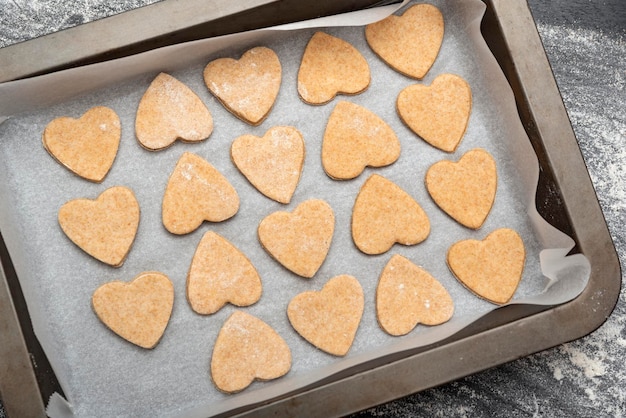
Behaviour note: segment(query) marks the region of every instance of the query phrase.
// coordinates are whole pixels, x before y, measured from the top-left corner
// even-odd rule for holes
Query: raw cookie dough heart
[[[411,85],[402,90],[398,96],[396,105],[399,116],[408,127],[428,143],[437,148],[447,152],[454,152],[464,135],[470,116],[472,99],[470,86],[465,80],[458,76],[450,74],[441,74],[428,86],[417,84]]]
[[[227,302],[237,306],[247,306],[256,303],[261,296],[262,286],[259,274],[250,261],[239,249],[215,232],[207,231],[199,243],[193,257],[187,277],[187,298],[193,310],[200,314],[213,314],[223,307]]]
[[[245,52],[239,60],[228,58],[221,58],[210,62],[204,69],[204,81],[209,90],[229,111],[242,120],[252,125],[258,125],[263,121],[272,109],[280,88],[282,73],[281,65],[278,57],[274,51],[265,47],[256,47]]]
[[[136,115],[135,128],[136,136],[140,144],[146,149],[155,151],[169,147],[178,139],[187,142],[196,142],[201,141],[209,137],[213,130],[213,121],[211,113],[198,96],[187,86],[175,78],[165,73],[160,73],[152,82],[144,94],[139,104]]]
[[[357,247],[366,254],[381,254],[389,250],[395,242],[405,245],[415,245],[425,240],[430,233],[430,223],[426,214],[418,203],[408,194],[393,182],[377,174],[373,174],[362,186],[354,204],[352,216],[352,236]]]
[[[63,117],[55,119],[46,126],[43,135],[43,143],[44,147],[54,159],[79,176],[94,182],[101,182],[109,171],[115,159],[118,149],[121,136],[121,126],[119,117],[112,109],[105,107],[95,107],[89,110],[78,119]]]
[[[438,325],[447,321],[453,316],[454,304],[449,292],[435,278],[422,268],[417,266],[403,256],[394,255],[382,271],[376,291],[376,306],[378,322],[383,330],[391,335],[397,336],[409,333],[419,323],[426,325]]]
[[[505,304],[512,298],[521,280],[525,259],[525,250],[523,241],[516,231],[506,228],[502,228],[494,231],[481,241],[473,240],[463,240],[452,245],[448,251],[447,262],[451,271],[461,283],[478,296],[497,304]]]
[[[338,356],[343,356],[348,352],[354,340],[364,309],[364,294],[361,286],[357,279],[348,275],[340,275],[329,280],[320,291],[310,291],[299,294],[290,301],[287,311],[289,320],[294,329],[306,340],[323,351]]]
[[[286,374],[291,369],[291,352],[286,342],[274,329],[260,319],[241,311],[236,311],[226,320],[219,333],[213,351],[211,361],[211,377],[217,388],[226,393],[232,393],[240,391],[247,387],[256,379],[265,381],[275,379]]]
[[[458,162],[446,161],[440,161],[432,165],[428,170],[425,178],[426,188],[437,205],[451,217],[461,224],[472,229],[477,229],[482,226],[492,207],[495,197],[497,185],[497,175],[495,159],[484,149],[474,149],[464,154]]]
[[[397,71],[410,77],[420,79],[424,77],[435,61],[442,43],[444,34],[444,21],[441,12],[434,6],[427,4],[418,4],[409,8],[400,16],[392,15],[380,21],[367,25],[365,31],[366,40],[374,52],[390,66]]]
[[[280,203],[289,203],[298,184],[303,166],[305,154],[305,146],[301,133],[295,128],[288,126],[280,126],[269,129],[262,138],[252,135],[243,135],[234,140],[231,147],[231,158],[236,166],[254,187],[266,196]]]
[[[239,198],[237,192],[224,176],[208,162],[195,154],[185,152],[178,161],[169,179],[165,192],[162,205],[162,217],[163,223],[167,230],[175,234],[187,234],[198,228],[205,220],[211,222],[220,222],[230,218],[236,214],[239,208]]]
[[[344,101],[339,101],[334,109],[329,118],[323,138],[322,151],[322,159],[323,167],[328,176],[335,179],[351,179],[360,175],[366,166],[379,167],[389,165],[396,161],[400,154],[400,143],[395,133],[387,123],[375,114],[362,106]]]
[[[297,79],[298,93],[304,102],[316,105],[324,104],[330,101],[338,94],[357,94],[366,90],[370,82],[370,70],[367,62],[360,52],[349,43],[341,39],[322,32],[316,32],[307,44],[300,66]]]
[[[75,199],[64,204],[60,209],[58,215],[58,221],[63,232],[80,248],[93,257],[111,266],[118,267],[122,265],[134,241],[140,219],[140,209],[134,194],[130,189],[120,186],[115,186],[104,191],[96,200],[84,199]]]
[[[297,206],[293,213],[280,211],[270,214],[261,221],[258,228],[258,236],[262,245],[268,253],[287,269],[303,277],[309,278],[313,277],[324,261],[329,250],[334,230],[335,217],[332,209],[324,200],[310,199]]]
[[[135,345],[148,349],[155,347],[161,338],[168,324],[172,311],[174,299],[174,286],[167,276],[157,272],[144,272],[128,283],[117,281],[107,283],[99,287],[92,296],[92,306],[99,319],[116,334]]]

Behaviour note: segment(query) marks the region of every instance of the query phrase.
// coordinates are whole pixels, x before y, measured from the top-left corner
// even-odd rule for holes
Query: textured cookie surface
[[[263,219],[260,223],[258,229],[258,236],[262,245],[269,254],[287,269],[303,277],[309,278],[314,276],[326,258],[333,237],[335,220],[332,208],[324,200],[312,199],[299,204],[292,213],[283,211],[274,212]]]
[[[46,127],[43,134],[43,144],[45,149],[61,164],[79,176],[94,182],[101,182],[109,171],[116,157],[121,136],[121,126],[119,117],[112,109],[105,107],[95,107],[89,110],[78,119],[67,117],[61,117],[53,120]]]
[[[174,299],[174,286],[167,276],[157,272],[146,272],[141,274],[129,283],[118,281],[109,282],[99,287],[92,296],[92,306],[99,319],[110,329],[121,337],[138,346],[149,349],[157,345],[167,327],[172,311]]]
[[[329,280],[320,291],[311,291],[300,293],[290,301],[287,311],[290,323],[301,336],[315,346],[328,353],[338,356],[343,356],[348,352],[354,340],[364,309],[364,296],[362,288],[357,279],[348,275],[340,275]]]
[[[218,170],[205,160],[197,155],[185,151],[178,161],[169,179],[165,192],[162,205],[162,217],[163,223],[167,230],[175,234],[184,234],[192,232],[200,226],[203,221],[220,222],[230,218],[235,215],[239,207],[239,198],[237,192],[225,177]]]
[[[394,131],[385,121],[369,110],[359,105],[344,101],[339,101],[330,116],[324,134],[322,148],[322,162],[324,170],[333,179],[351,179],[357,177],[367,166],[380,167],[391,164],[397,160],[400,154],[400,143]]]
[[[376,308],[378,321],[382,329],[393,336],[405,335],[415,328],[416,324],[433,325],[439,325],[449,320],[452,316],[454,309],[454,303],[448,291],[429,273],[424,269],[414,264],[405,257],[394,254],[381,273],[376,292]]]
[[[241,391],[250,385],[255,379],[262,380],[272,380],[284,375],[291,369],[291,351],[282,337],[269,325],[256,317],[241,311],[236,311],[227,320],[222,327],[215,342],[210,365],[212,379],[217,388],[224,392],[231,393]]]
[[[457,279],[471,291],[480,297],[497,304],[507,303],[513,296],[521,280],[525,259],[525,249],[523,241],[516,231],[506,228],[502,228],[494,231],[481,241],[475,240],[463,240],[452,245],[448,251],[447,258],[448,266]]]
[[[430,233],[430,222],[426,214],[421,207],[412,197],[393,182],[375,173],[363,184],[354,204],[352,216],[352,236],[357,247],[366,254],[380,254],[389,250],[395,242],[404,245],[413,245],[424,241]]]
[[[237,248],[224,238],[212,231],[207,231],[202,238],[197,247],[191,263],[187,278],[187,298],[193,310],[200,314],[211,314],[216,312],[228,303],[238,306],[246,306],[256,303],[260,298],[262,291],[262,284],[258,273],[248,258]]]
[[[263,121],[272,109],[280,88],[282,73],[281,65],[278,57],[274,51],[265,47],[255,47],[244,53],[239,60],[228,58],[220,58],[210,62],[204,69],[204,81],[209,90],[229,111],[242,120],[252,125],[258,125]]]
[[[437,205],[451,217],[464,226],[475,229],[481,228],[493,205],[496,193],[497,183],[497,175],[495,159],[484,149],[473,149],[463,155],[458,162],[446,161],[440,161],[434,164],[428,169],[425,179],[427,190]]]
[[[201,141],[209,137],[213,130],[213,121],[211,113],[198,96],[185,84],[166,73],[160,73],[152,82],[142,97],[136,114],[135,127],[136,136],[139,142],[144,148],[156,151],[170,146],[178,139],[187,142],[196,142]]]
[[[324,104],[330,101],[338,94],[357,94],[366,90],[370,82],[370,70],[367,62],[360,52],[349,43],[341,39],[322,32],[316,32],[309,41],[304,52],[297,77],[297,88],[300,96],[304,102],[317,105]]]
[[[414,78],[420,79],[424,77],[435,61],[442,43],[444,34],[444,21],[441,12],[434,6],[427,4],[417,4],[409,8],[400,16],[392,15],[380,21],[367,25],[365,32],[366,40],[374,52],[390,66],[401,73]]]
[[[120,186],[116,186],[105,190],[96,200],[86,199],[75,199],[64,204],[60,209],[58,215],[58,221],[64,233],[79,247],[93,257],[105,263],[115,267],[121,266],[129,251],[135,238],[140,218],[140,209],[134,194],[130,189]]]
[[[279,126],[269,129],[262,138],[251,135],[243,135],[234,140],[231,147],[231,158],[236,166],[254,187],[266,196],[280,203],[289,203],[298,184],[303,166],[305,154],[305,145],[301,134],[297,129],[287,126]]]
[[[436,77],[430,86],[415,84],[409,86],[402,90],[398,96],[396,105],[399,116],[408,127],[428,143],[437,148],[447,152],[455,151],[463,137],[469,120],[472,99],[470,86],[463,78],[452,74],[443,74]]]

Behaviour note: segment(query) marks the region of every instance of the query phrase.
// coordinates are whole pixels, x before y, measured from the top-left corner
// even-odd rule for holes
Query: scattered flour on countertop
[[[161,0],[137,0],[111,1],[105,0],[73,1],[71,7],[64,5],[65,0],[0,0],[0,48],[6,46],[78,25],[120,13],[124,11],[155,3]]]

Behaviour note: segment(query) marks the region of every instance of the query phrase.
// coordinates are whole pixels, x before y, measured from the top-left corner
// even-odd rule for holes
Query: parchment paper
[[[464,77],[472,88],[473,106],[468,129],[457,151],[449,155],[426,144],[402,124],[394,108],[398,92],[415,81],[390,70],[366,45],[363,25],[382,18],[399,8],[391,6],[334,17],[163,48],[127,58],[0,85],[0,139],[0,227],[18,273],[35,330],[68,399],[53,395],[47,412],[52,416],[207,416],[294,390],[341,370],[387,354],[430,343],[445,338],[496,307],[470,293],[453,278],[444,261],[448,247],[460,239],[481,239],[498,227],[515,228],[523,238],[528,253],[523,278],[512,303],[559,304],[578,296],[587,283],[590,267],[584,255],[566,256],[574,242],[547,224],[536,214],[534,201],[539,165],[517,115],[513,94],[478,29],[485,7],[481,1],[433,0],[443,13],[446,27],[442,48],[435,64],[421,83],[430,84],[437,75],[448,72]],[[213,344],[220,327],[235,308],[228,305],[212,316],[200,316],[192,312],[185,298],[185,279],[194,250],[205,230],[217,231],[242,250],[257,267],[264,285],[261,301],[244,309],[271,325],[289,344],[294,359],[291,371],[284,377],[271,382],[256,382],[239,394],[224,395],[211,382],[209,366]],[[142,211],[137,238],[124,265],[117,270],[94,260],[70,242],[57,225],[57,210],[68,200],[81,197],[94,198],[114,184],[134,189]],[[90,307],[91,294],[99,285],[112,280],[128,281],[147,269],[163,272],[174,282],[176,294],[172,318],[159,345],[154,350],[143,350],[114,335],[97,318]],[[369,108],[391,125],[401,141],[402,153],[395,165],[379,169],[369,169],[352,181],[332,181],[321,168],[321,141],[327,119],[338,100],[349,100]],[[386,254],[368,257],[357,250],[350,236],[351,209],[360,186],[373,173],[379,173],[399,185],[419,202],[430,218],[432,230],[426,242],[408,248],[397,244]],[[445,325],[433,327],[418,326],[405,337],[389,337],[377,325],[374,298],[378,277],[390,257],[399,252],[434,275],[455,299],[455,316]],[[161,201],[168,177],[180,155],[187,150],[198,154],[216,166],[233,184],[241,197],[241,207],[235,218],[219,224],[206,223],[188,236],[172,236],[161,224]],[[319,290],[328,279],[339,274],[353,274],[365,289],[366,307],[353,347],[343,359],[322,353],[300,337],[287,322],[286,307],[292,297],[305,290]],[[199,144],[178,143],[156,154],[142,149],[134,137],[134,119],[138,102],[153,78],[163,70],[189,85],[205,102],[214,116],[215,130],[209,139]],[[278,99],[268,118],[258,127],[249,126],[228,113],[203,85],[202,70],[210,60],[220,57],[236,57],[257,44],[274,48],[283,65],[283,79]],[[277,210],[290,210],[309,197],[326,199],[336,213],[336,228],[328,258],[313,279],[301,279],[283,268],[262,249],[255,233],[260,219]],[[97,104],[111,107],[121,116],[123,138],[113,168],[102,184],[93,184],[75,176],[51,158],[40,143],[44,126],[57,116],[78,117]],[[425,191],[424,176],[428,166],[442,159],[455,160],[474,147],[486,148],[497,160],[499,182],[494,207],[482,229],[475,231],[462,227],[437,208]],[[305,139],[306,158],[301,181],[289,206],[273,202],[256,191],[229,161],[231,140],[247,132],[261,137],[272,125],[293,125],[302,132]],[[316,27],[350,42],[367,58],[373,77],[368,91],[356,96],[340,97],[323,106],[306,106],[296,94],[296,76],[303,50]]]

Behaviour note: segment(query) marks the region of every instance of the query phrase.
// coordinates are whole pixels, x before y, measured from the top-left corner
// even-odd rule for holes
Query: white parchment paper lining
[[[479,1],[433,0],[443,13],[446,26],[443,46],[433,67],[421,83],[430,84],[437,75],[448,72],[463,76],[473,88],[473,107],[467,131],[456,153],[449,155],[431,147],[403,126],[395,110],[395,99],[402,88],[417,82],[394,72],[371,52],[365,41],[363,25],[380,19],[397,10],[397,5],[163,48],[125,58],[0,85],[0,170],[0,226],[22,285],[34,328],[68,399],[54,395],[48,406],[49,416],[208,416],[267,399],[304,386],[344,369],[387,354],[435,342],[452,334],[496,307],[470,294],[450,273],[444,260],[449,246],[460,239],[481,239],[498,227],[511,227],[521,233],[528,253],[523,279],[512,303],[557,304],[573,299],[585,288],[591,268],[583,255],[566,256],[574,241],[547,224],[536,212],[534,203],[539,165],[519,119],[511,89],[479,32],[485,5]],[[216,230],[242,250],[255,264],[263,280],[264,292],[261,301],[245,310],[271,324],[291,347],[294,365],[286,377],[270,382],[256,382],[239,394],[225,395],[214,389],[209,372],[211,350],[220,327],[235,308],[228,306],[210,317],[194,314],[185,300],[185,281],[192,255],[204,231]],[[135,243],[123,267],[113,269],[89,257],[67,239],[57,225],[57,210],[68,200],[81,197],[94,198],[112,185],[125,185],[135,190],[141,209],[141,221]],[[128,281],[146,269],[160,271],[172,278],[176,293],[172,318],[160,343],[154,350],[143,350],[113,335],[91,312],[90,297],[98,286],[112,280]],[[389,123],[399,136],[403,151],[397,163],[383,169],[369,169],[352,181],[333,181],[324,174],[320,160],[321,140],[327,119],[338,100],[349,100],[369,108]],[[374,171],[394,181],[420,203],[431,219],[432,233],[424,243],[411,247],[395,246],[386,254],[368,257],[357,250],[350,237],[351,210],[360,186]],[[407,337],[391,338],[377,326],[374,298],[378,277],[389,258],[397,252],[432,273],[449,290],[455,302],[455,315],[447,324],[431,328],[419,325]],[[194,152],[211,162],[233,183],[241,198],[240,212],[228,222],[202,225],[197,231],[182,237],[171,235],[162,227],[160,205],[168,176],[183,151]],[[290,298],[303,291],[320,289],[327,280],[338,274],[353,274],[365,289],[366,309],[354,343],[346,358],[337,358],[319,351],[298,336],[288,323],[285,311]],[[199,144],[178,143],[155,154],[142,149],[134,138],[134,117],[139,100],[152,79],[163,70],[189,85],[211,109],[216,126],[211,138]],[[225,56],[237,58],[246,50],[261,44],[276,50],[283,67],[283,80],[278,99],[269,117],[259,127],[251,127],[232,116],[208,92],[202,81],[202,68],[212,59]],[[307,198],[323,198],[335,209],[336,230],[327,260],[313,279],[301,279],[282,268],[259,245],[255,231],[260,219],[277,210],[291,210]],[[41,133],[48,122],[59,116],[77,117],[96,105],[110,106],[122,120],[122,139],[115,163],[102,184],[92,184],[73,175],[50,157],[41,145]],[[474,147],[486,148],[497,160],[499,181],[495,204],[484,226],[476,232],[462,227],[438,209],[426,193],[423,180],[427,167],[443,158],[455,160]],[[301,181],[289,206],[274,203],[257,192],[234,167],[229,158],[230,143],[239,135],[250,133],[260,136],[275,125],[293,125],[301,131],[306,141],[306,158]],[[325,106],[308,106],[297,97],[296,77],[303,50],[316,27],[350,42],[368,59],[373,79],[367,91],[357,96],[339,97]]]

